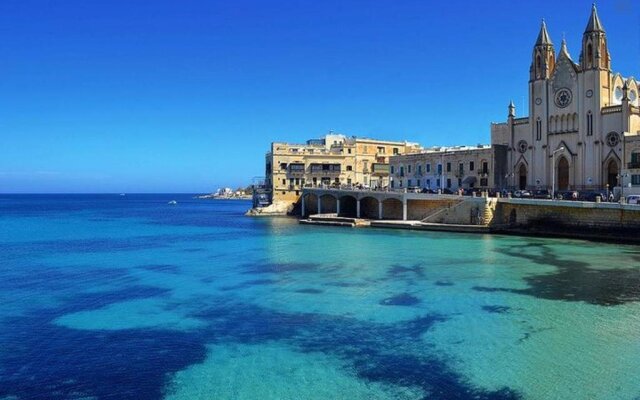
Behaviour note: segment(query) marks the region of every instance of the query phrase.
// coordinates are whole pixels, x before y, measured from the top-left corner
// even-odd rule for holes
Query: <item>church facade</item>
[[[491,124],[492,145],[506,146],[506,154],[498,162],[505,163],[504,176],[497,177],[496,187],[520,189],[551,188],[555,185],[555,190],[569,190],[612,189],[621,186],[640,185],[640,125],[639,82],[632,77],[625,77],[612,71],[606,32],[593,5],[583,36],[578,62],[574,62],[564,39],[557,54],[544,21],[533,49],[530,70],[528,117],[517,117],[514,103],[509,104],[507,122]]]

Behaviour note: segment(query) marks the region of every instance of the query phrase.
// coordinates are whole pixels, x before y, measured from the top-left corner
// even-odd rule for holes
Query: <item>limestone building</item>
[[[265,184],[273,202],[283,202],[294,203],[298,201],[303,187],[319,186],[359,185],[375,188],[389,186],[389,159],[391,155],[417,151],[421,148],[418,144],[405,142],[384,141],[365,138],[349,137],[338,134],[328,134],[322,138],[309,140],[304,144],[293,144],[278,142],[273,142],[265,158]]]
[[[619,186],[621,177],[627,187],[629,183],[640,185],[640,142],[638,138],[640,131],[639,85],[637,80],[612,71],[606,32],[593,5],[584,33],[578,61],[574,61],[563,38],[558,54],[543,21],[533,49],[530,70],[528,116],[517,117],[514,103],[510,103],[507,122],[491,124],[491,145],[503,145],[507,147],[505,175],[497,177],[496,187],[506,186],[517,189],[542,187],[551,188],[554,181],[557,190],[574,189],[605,189]]]
[[[390,186],[394,189],[413,188],[440,190],[448,189],[454,191],[461,189],[489,189],[495,187],[496,177],[504,174],[503,168],[504,162],[495,164],[496,159],[501,160],[500,156],[494,156],[496,151],[506,153],[505,147],[499,145],[495,148],[487,145],[479,145],[474,147],[468,146],[442,147],[429,148],[417,153],[395,156],[391,158],[390,166],[391,178]]]

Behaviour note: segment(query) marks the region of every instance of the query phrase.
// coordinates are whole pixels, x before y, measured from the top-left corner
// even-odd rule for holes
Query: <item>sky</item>
[[[361,137],[418,142],[425,146],[490,143],[490,122],[506,120],[508,101],[515,101],[518,116],[525,116],[532,47],[544,17],[557,52],[564,34],[572,57],[578,60],[582,35],[590,13],[591,1],[522,1],[310,0],[306,1],[205,0],[1,0],[0,5],[0,193],[210,192],[219,187],[247,185],[264,173],[264,155],[272,141],[303,142],[332,131]],[[613,69],[627,76],[640,76],[640,1],[612,0],[596,4],[608,37]]]

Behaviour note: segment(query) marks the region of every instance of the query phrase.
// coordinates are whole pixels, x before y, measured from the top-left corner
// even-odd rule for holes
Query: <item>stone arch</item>
[[[611,157],[606,165],[605,177],[606,175],[606,181],[605,181],[608,186],[610,190],[619,185],[619,180],[620,168],[617,161]]]
[[[361,206],[361,218],[374,219],[379,219],[378,209],[379,205],[379,200],[371,196],[367,196],[360,200]]]
[[[307,193],[309,194],[305,194],[303,199],[305,204],[305,212],[303,216],[304,217],[310,215],[317,214],[318,212],[317,206],[318,202],[318,196],[312,193]]]
[[[557,179],[557,190],[568,190],[570,182],[570,167],[568,159],[563,155],[558,157],[557,166],[557,171],[556,175]]]
[[[526,189],[528,180],[527,175],[528,177],[528,171],[527,167],[525,163],[521,163],[517,169],[517,174],[516,172],[517,178],[517,185],[518,189],[522,190]]]
[[[403,206],[402,201],[392,198],[388,198],[383,201],[383,219],[388,220],[403,220]]]
[[[357,200],[354,196],[348,195],[344,195],[339,198],[340,204],[340,212],[339,216],[351,218],[357,218]]]
[[[321,213],[324,214],[333,214],[337,213],[337,201],[336,197],[331,194],[324,194],[320,196],[321,208]]]

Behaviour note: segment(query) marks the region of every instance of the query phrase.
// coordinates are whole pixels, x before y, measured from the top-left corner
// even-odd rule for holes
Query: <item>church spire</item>
[[[555,66],[555,53],[553,45],[544,20],[543,18],[539,33],[533,50],[531,67],[530,68],[530,81],[549,79]]]
[[[592,69],[599,70],[610,70],[610,56],[608,48],[606,34],[597,12],[595,4],[593,4],[588,22],[583,35],[582,46],[582,50],[580,56],[580,63],[583,70],[588,70]]]
[[[536,46],[543,45],[553,45],[548,32],[547,29],[546,24],[544,19],[542,19],[542,21],[540,31],[536,42]]]
[[[561,48],[558,57],[558,59],[563,58],[563,57],[568,59],[571,60],[571,57],[568,51],[566,41],[563,37],[561,44]]]
[[[592,6],[591,14],[589,18],[587,26],[584,33],[597,32],[605,33],[604,29],[600,21],[597,11],[595,3],[593,3]]]

